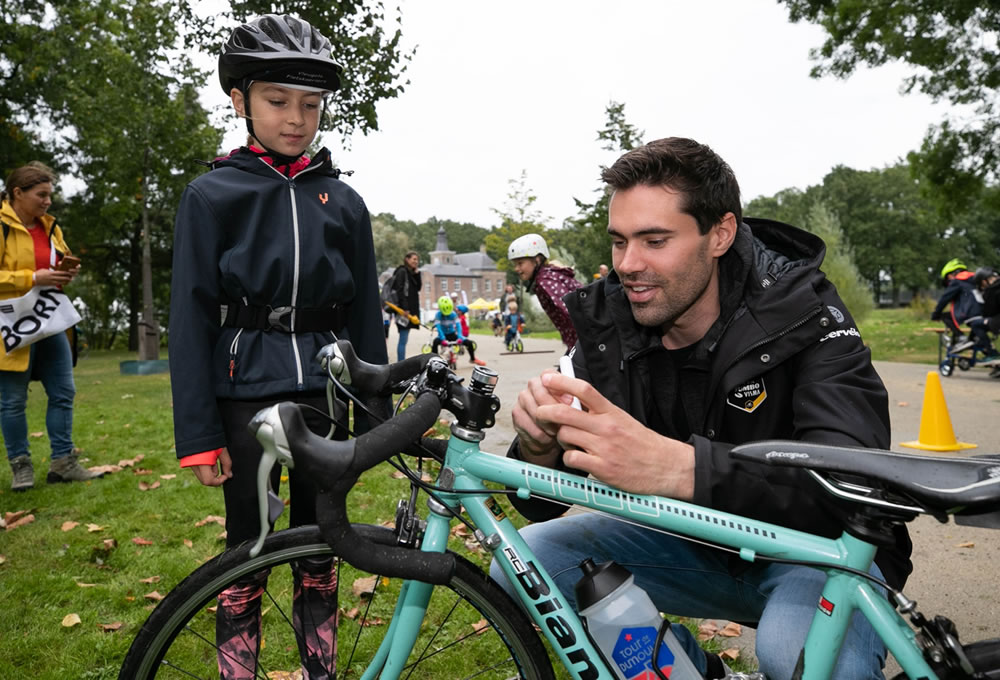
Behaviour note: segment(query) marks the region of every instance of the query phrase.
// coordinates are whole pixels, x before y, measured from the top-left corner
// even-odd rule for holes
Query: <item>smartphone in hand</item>
[[[56,270],[61,271],[68,271],[81,264],[80,258],[72,255],[65,255],[56,266]]]

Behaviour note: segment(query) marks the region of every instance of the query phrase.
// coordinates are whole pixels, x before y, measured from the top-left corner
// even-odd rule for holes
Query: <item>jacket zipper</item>
[[[297,204],[294,179],[281,174],[277,169],[260,159],[263,163],[286,181],[289,189],[291,203],[294,251],[293,270],[293,283],[291,301],[292,312],[290,319],[292,328],[295,328],[297,301],[300,273],[300,235],[297,211]],[[304,373],[301,355],[297,342],[297,333],[291,332],[290,337],[295,358],[297,385],[298,389],[304,389]],[[296,174],[299,176],[310,171],[309,167]]]
[[[733,361],[729,363],[729,368],[737,363],[744,357],[758,348],[782,337],[802,326],[822,311],[822,305],[820,305],[780,331],[761,340],[747,348],[735,357]]]

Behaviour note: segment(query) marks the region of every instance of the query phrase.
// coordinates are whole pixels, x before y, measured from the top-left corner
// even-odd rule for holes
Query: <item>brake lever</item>
[[[263,453],[257,470],[257,494],[259,505],[260,533],[255,545],[250,549],[250,556],[255,557],[259,554],[271,526],[283,512],[284,503],[274,492],[269,484],[270,473],[276,462],[290,469],[294,469],[294,463],[278,410],[278,404],[258,411],[247,427],[263,446]]]

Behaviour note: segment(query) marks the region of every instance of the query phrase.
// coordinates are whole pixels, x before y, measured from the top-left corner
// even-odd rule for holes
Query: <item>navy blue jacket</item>
[[[213,163],[213,169],[187,185],[178,209],[175,228],[169,333],[176,450],[179,458],[226,446],[216,403],[218,399],[257,400],[298,392],[323,393],[327,380],[315,357],[318,350],[335,339],[334,332],[290,333],[221,327],[221,306],[240,302],[257,307],[291,306],[302,309],[321,309],[337,304],[350,304],[348,323],[337,337],[351,340],[362,359],[376,364],[387,362],[369,213],[360,195],[339,179],[326,148],[316,155],[308,167],[289,179],[247,149]]]

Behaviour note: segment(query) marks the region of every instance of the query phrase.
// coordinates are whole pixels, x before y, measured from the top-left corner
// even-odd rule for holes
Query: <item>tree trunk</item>
[[[144,176],[142,191],[142,293],[143,303],[142,320],[139,326],[139,360],[159,360],[159,329],[153,301],[150,224],[146,191],[146,180]]]
[[[129,320],[128,331],[128,351],[133,352],[138,352],[139,346],[141,287],[141,224],[134,223],[132,237],[129,241],[129,262],[128,295],[129,302],[128,311]]]

